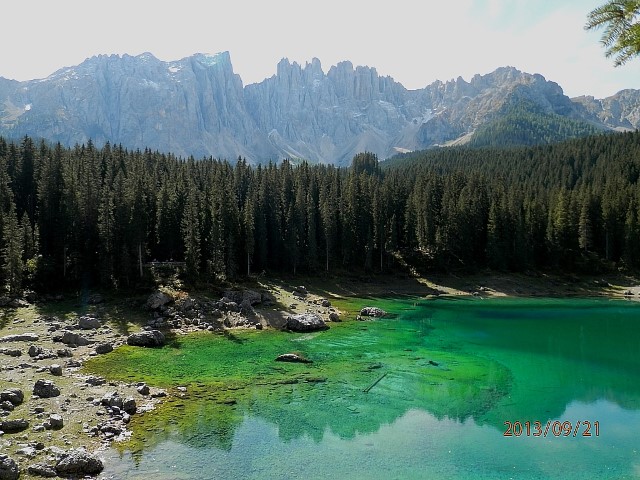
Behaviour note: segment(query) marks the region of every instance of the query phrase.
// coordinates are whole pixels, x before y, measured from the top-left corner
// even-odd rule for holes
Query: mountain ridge
[[[385,159],[395,153],[423,149],[471,138],[476,129],[499,118],[506,104],[523,100],[533,103],[545,114],[557,115],[603,129],[637,129],[640,125],[640,90],[627,89],[604,99],[589,97],[568,98],[559,85],[538,74],[530,74],[511,67],[501,67],[488,74],[476,74],[467,82],[462,77],[444,82],[437,80],[421,89],[409,90],[390,76],[381,76],[374,67],[355,66],[349,61],[338,62],[325,72],[319,59],[314,58],[302,65],[284,58],[278,63],[276,73],[261,82],[244,85],[240,76],[234,72],[229,53],[197,54],[174,61],[163,62],[148,52],[140,55],[100,55],[88,58],[79,65],[60,69],[43,79],[21,82],[0,77],[0,134],[16,137],[28,134],[71,145],[92,139],[98,146],[108,141],[131,148],[154,148],[183,156],[229,158],[245,157],[253,163],[290,158],[302,158],[314,162],[347,164],[356,152],[368,150]]]

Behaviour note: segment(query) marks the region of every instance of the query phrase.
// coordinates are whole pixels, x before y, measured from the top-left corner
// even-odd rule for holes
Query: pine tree
[[[21,291],[24,265],[23,260],[24,245],[23,244],[23,234],[20,228],[15,207],[12,202],[9,209],[5,216],[5,222],[2,241],[3,241],[2,255],[3,259],[3,270],[6,284],[9,294],[16,295]]]

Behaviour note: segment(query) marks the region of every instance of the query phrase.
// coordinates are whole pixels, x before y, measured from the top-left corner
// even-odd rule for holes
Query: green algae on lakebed
[[[152,473],[157,478],[186,478],[218,477],[227,478],[496,478],[636,478],[640,461],[635,434],[640,426],[640,311],[635,303],[597,299],[503,299],[445,298],[426,300],[405,297],[401,299],[369,299],[362,303],[378,306],[394,314],[394,318],[331,325],[331,330],[311,334],[241,331],[218,335],[206,333],[177,337],[171,345],[156,350],[125,347],[87,362],[86,369],[112,379],[147,382],[161,387],[186,386],[187,392],[176,390],[157,410],[132,417],[132,439],[119,444],[108,469],[119,478],[136,478]],[[504,438],[504,422],[580,420],[600,421],[600,438]],[[277,354],[298,351],[315,363],[291,364],[274,362]]]
[[[159,349],[147,349],[124,346],[109,354],[91,358],[84,369],[114,380],[129,382],[142,381],[160,387],[187,386],[187,393],[178,392],[153,412],[134,418],[132,443],[143,440],[147,443],[162,440],[168,431],[181,432],[182,437],[195,437],[190,433],[212,425],[225,425],[214,429],[232,434],[234,425],[248,412],[276,423],[285,437],[306,435],[320,439],[327,428],[342,438],[349,438],[361,432],[374,432],[383,424],[391,423],[411,408],[426,409],[440,417],[456,418],[460,420],[486,412],[509,390],[510,378],[508,370],[498,363],[486,358],[434,349],[429,344],[430,326],[423,321],[399,323],[395,318],[369,321],[332,324],[329,331],[305,334],[271,331],[235,331],[222,334],[198,333],[175,337],[171,344]],[[277,355],[289,352],[299,352],[314,362],[310,364],[274,362]],[[375,304],[388,308],[395,306],[379,300]],[[162,434],[154,441],[148,430]],[[382,380],[366,393],[366,389],[383,376]],[[223,434],[218,441],[222,444],[228,442]],[[401,308],[411,308],[413,300]]]

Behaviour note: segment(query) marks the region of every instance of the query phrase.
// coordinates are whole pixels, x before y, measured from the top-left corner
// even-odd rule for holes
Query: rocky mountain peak
[[[507,106],[527,102],[539,111],[574,118],[607,128],[637,128],[640,124],[640,93],[635,90],[624,91],[608,99],[598,100],[586,97],[572,100],[565,96],[560,86],[539,75],[522,72],[513,67],[502,67],[484,75],[475,75],[468,81],[460,77],[446,82],[437,81],[422,89],[408,90],[388,76],[380,76],[375,68],[343,61],[325,71],[317,57],[302,65],[284,58],[278,63],[276,75],[261,82],[245,86],[233,69],[229,52],[214,54],[199,53],[176,61],[164,62],[149,53],[138,55],[100,55],[87,59],[79,65],[61,69],[44,79],[22,82],[0,79],[0,134],[16,137],[27,134],[71,145],[92,139],[98,145],[107,141],[131,148],[149,147],[186,156],[212,156],[234,159],[241,155],[254,162],[294,157],[323,162],[345,164],[358,152],[368,149],[383,159],[397,152],[419,149],[467,138],[480,126],[500,116]]]

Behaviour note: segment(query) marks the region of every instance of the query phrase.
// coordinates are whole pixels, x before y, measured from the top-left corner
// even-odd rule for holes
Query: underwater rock
[[[387,313],[387,312],[377,307],[374,307],[368,306],[361,309],[360,314],[362,316],[375,317],[379,318],[383,317],[388,314]]]
[[[311,313],[304,313],[287,317],[286,329],[296,332],[310,332],[329,329],[329,328],[319,314]]]
[[[286,353],[288,354],[283,354],[278,356],[275,360],[276,361],[282,362],[299,363],[313,363],[312,361],[298,354],[292,353]]]

